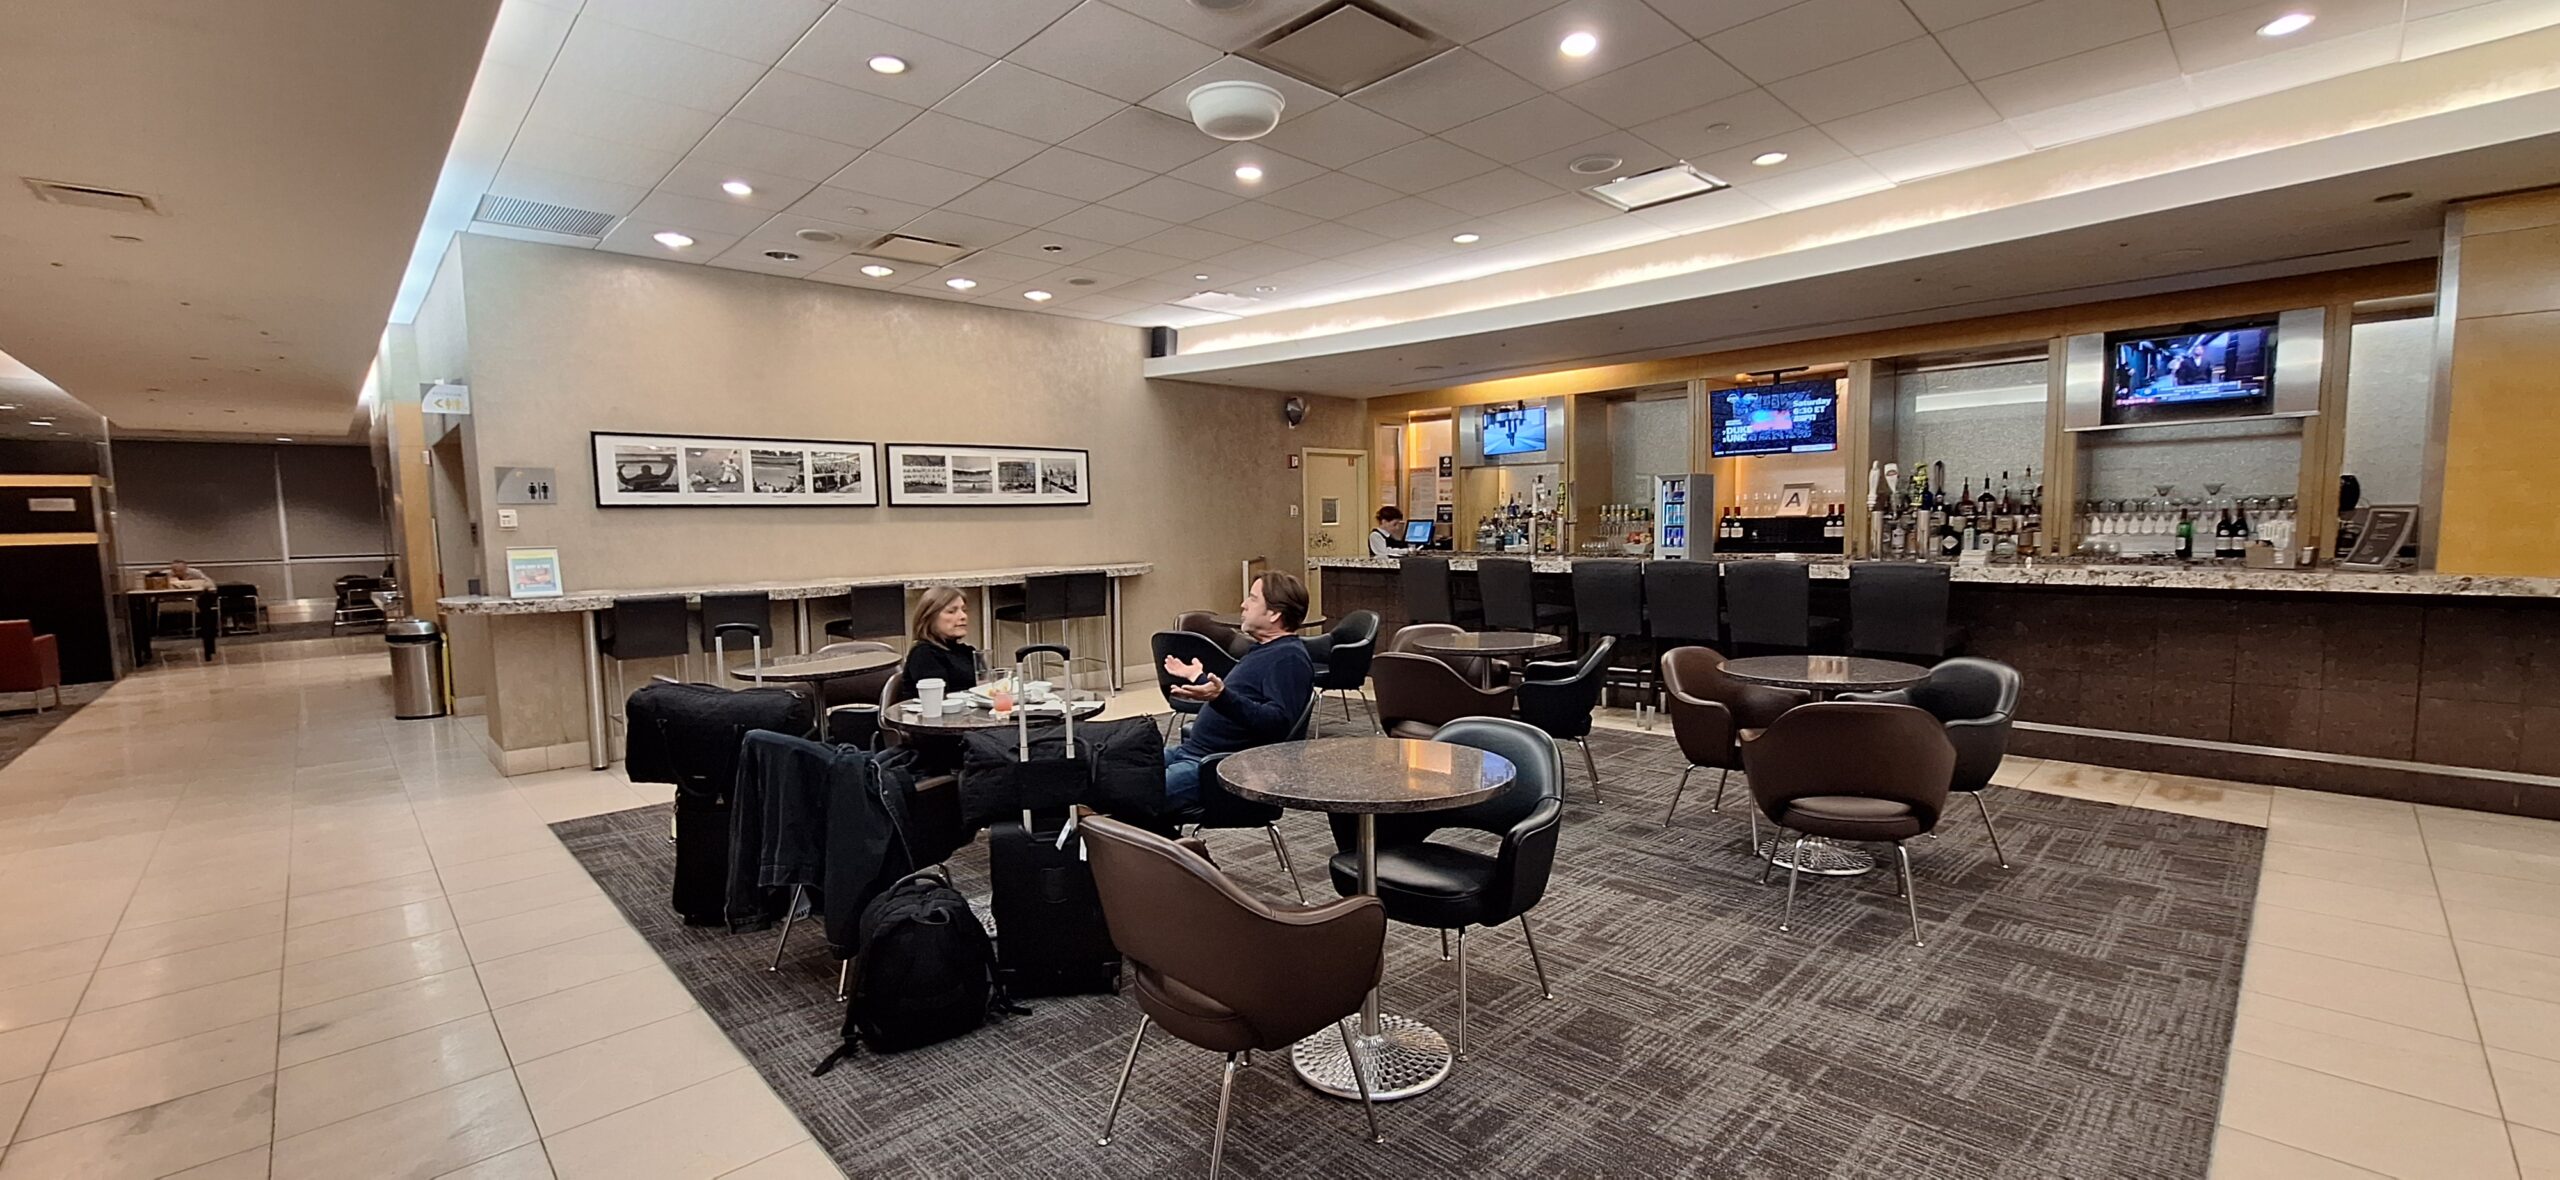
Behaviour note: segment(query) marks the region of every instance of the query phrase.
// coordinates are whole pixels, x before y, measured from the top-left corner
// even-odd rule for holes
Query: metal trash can
[[[384,629],[392,664],[392,686],[396,719],[425,719],[445,716],[446,678],[443,656],[444,641],[437,623],[429,619],[405,618],[389,620]]]

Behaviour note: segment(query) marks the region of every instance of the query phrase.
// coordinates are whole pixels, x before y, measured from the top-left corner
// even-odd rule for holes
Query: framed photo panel
[[[841,506],[866,507],[880,504],[876,443],[856,441],[651,435],[592,432],[591,436],[596,502],[601,507]]]
[[[1085,450],[1025,447],[887,443],[884,473],[891,506],[1005,507],[1051,505],[1085,505],[1090,503],[1089,453]]]

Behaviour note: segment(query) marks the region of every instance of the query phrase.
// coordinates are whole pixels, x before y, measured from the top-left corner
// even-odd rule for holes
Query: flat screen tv
[[[1547,449],[1548,416],[1545,404],[1487,408],[1482,415],[1482,452],[1486,457],[1542,452]]]
[[[2215,327],[2195,326],[2111,334],[2106,340],[2110,369],[2104,419],[2109,424],[2267,414],[2273,409],[2274,324],[2261,322]]]
[[[1837,448],[1837,382],[1831,378],[1724,390],[1711,395],[1712,417],[1711,453],[1717,457],[1826,452]]]

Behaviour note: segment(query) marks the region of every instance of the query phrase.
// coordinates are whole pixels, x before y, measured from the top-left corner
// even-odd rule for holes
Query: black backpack
[[[927,870],[905,876],[869,904],[861,915],[850,996],[844,1019],[842,1044],[811,1072],[820,1076],[862,1045],[882,1054],[913,1049],[961,1036],[982,1026],[991,1013],[1013,1011],[992,988],[993,955],[991,939],[965,899],[939,871]]]

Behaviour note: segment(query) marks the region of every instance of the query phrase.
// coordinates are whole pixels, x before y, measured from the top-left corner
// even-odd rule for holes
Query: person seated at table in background
[[[1205,673],[1201,662],[1165,657],[1164,670],[1185,682],[1169,689],[1175,698],[1204,704],[1178,743],[1165,751],[1167,798],[1182,807],[1198,801],[1200,762],[1212,754],[1230,753],[1287,740],[1313,696],[1313,658],[1296,632],[1306,617],[1310,598],[1302,581],[1289,573],[1268,573],[1254,580],[1241,605],[1241,632],[1255,644],[1225,678]]]
[[[211,591],[216,588],[215,583],[201,571],[193,568],[185,560],[173,559],[170,563],[167,575],[169,588],[175,590]]]
[[[912,644],[903,661],[901,696],[914,698],[918,682],[928,679],[942,679],[946,693],[959,694],[978,685],[981,666],[977,650],[966,642],[971,622],[963,592],[948,586],[928,589],[920,597],[910,617],[909,634]]]
[[[190,590],[198,592],[196,597],[161,597],[154,603],[154,618],[157,634],[197,634],[205,622],[201,613],[212,609],[211,593],[217,588],[214,581],[182,559],[172,559],[166,575],[167,588],[171,590]]]
[[[1401,556],[1411,551],[1401,537],[1400,528],[1404,518],[1400,510],[1391,504],[1378,509],[1375,518],[1376,524],[1368,538],[1369,554],[1374,557]]]

